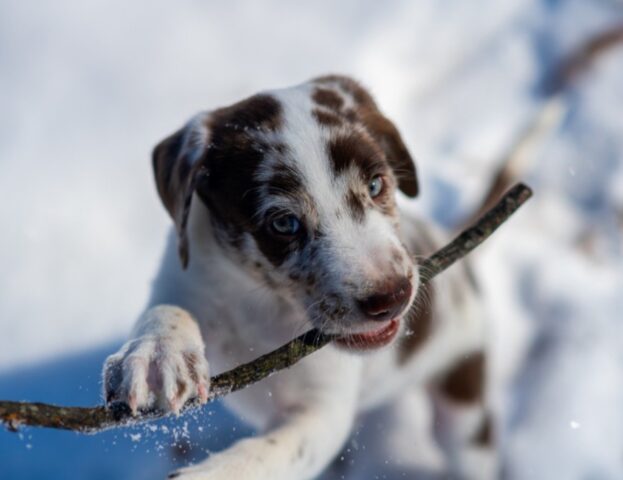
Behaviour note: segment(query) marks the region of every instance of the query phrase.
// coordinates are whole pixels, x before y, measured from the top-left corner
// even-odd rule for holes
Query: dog
[[[263,92],[230,106],[196,114],[185,126],[154,147],[153,166],[158,193],[174,223],[146,311],[139,319],[128,342],[105,362],[103,376],[105,402],[125,402],[134,414],[150,406],[177,413],[189,398],[205,402],[210,388],[209,373],[225,371],[280,346],[313,326],[339,338],[290,368],[225,398],[226,405],[260,432],[199,463],[172,473],[170,478],[197,479],[306,480],[331,472],[358,419],[373,409],[389,405],[412,388],[422,387],[433,401],[435,416],[433,432],[446,457],[447,471],[459,478],[494,478],[495,462],[491,419],[485,404],[486,362],[486,323],[473,276],[463,262],[437,281],[421,286],[418,260],[434,252],[440,243],[434,227],[399,208],[396,196],[417,197],[419,190],[416,168],[396,126],[382,113],[369,92],[349,76],[329,75],[293,87]]]

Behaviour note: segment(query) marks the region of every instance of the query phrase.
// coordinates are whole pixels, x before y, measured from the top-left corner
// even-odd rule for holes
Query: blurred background
[[[156,194],[150,166],[150,149],[198,110],[226,105],[260,90],[294,84],[327,72],[353,75],[371,89],[385,113],[397,123],[419,166],[422,196],[411,206],[451,230],[459,228],[496,180],[523,179],[535,189],[535,198],[473,256],[492,319],[493,381],[492,398],[500,424],[505,477],[515,479],[623,479],[623,2],[612,0],[471,0],[260,2],[61,0],[50,2],[0,1],[0,398],[84,405],[100,403],[100,369],[104,357],[118,348],[145,304],[170,222]],[[91,436],[31,429],[16,434],[0,431],[0,479],[154,479],[250,432],[216,405],[195,416]]]

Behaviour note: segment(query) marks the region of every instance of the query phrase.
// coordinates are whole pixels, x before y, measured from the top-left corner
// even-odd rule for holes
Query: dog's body
[[[225,398],[227,404],[263,434],[241,441],[202,463],[173,474],[185,479],[311,479],[320,474],[341,451],[359,415],[400,395],[412,385],[426,386],[435,400],[437,436],[448,458],[450,470],[469,479],[492,476],[492,462],[485,466],[473,461],[490,452],[489,423],[483,404],[485,319],[477,301],[474,283],[464,265],[447,272],[438,291],[418,285],[418,272],[410,257],[428,255],[436,249],[430,227],[398,211],[393,194],[396,186],[412,197],[418,193],[414,166],[394,126],[379,111],[369,94],[351,79],[331,75],[291,88],[260,94],[233,106],[199,115],[154,150],[154,165],[159,193],[176,224],[177,235],[171,234],[147,311],[139,320],[132,339],[104,365],[106,401],[126,401],[134,411],[153,404],[176,412],[189,397],[205,398],[209,387],[208,362],[211,373],[227,370],[280,346],[313,326],[344,337],[284,371]]]

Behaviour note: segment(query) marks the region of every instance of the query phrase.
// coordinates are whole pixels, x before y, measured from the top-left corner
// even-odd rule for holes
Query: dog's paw
[[[204,352],[204,345],[198,326],[188,313],[176,307],[162,306],[148,311],[141,323],[137,338],[126,343],[119,352],[108,357],[104,366],[104,392],[106,403],[119,402],[126,403],[135,415],[139,410],[156,407],[162,410],[178,413],[187,400],[197,398],[202,404],[207,401],[209,385],[209,368]]]

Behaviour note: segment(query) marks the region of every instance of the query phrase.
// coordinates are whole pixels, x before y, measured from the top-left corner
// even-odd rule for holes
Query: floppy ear
[[[414,162],[405,145],[396,126],[380,112],[374,103],[361,109],[359,116],[362,122],[366,127],[369,132],[379,144],[384,152],[389,163],[395,173],[398,180],[398,185],[401,191],[410,197],[416,197],[419,192],[419,186]]]
[[[154,148],[152,156],[153,169],[157,188],[160,198],[175,224],[178,237],[178,251],[183,268],[187,267],[189,260],[189,249],[186,229],[191,205],[192,197],[199,177],[208,173],[205,163],[205,152],[208,141],[207,115],[201,113],[195,117],[184,127],[162,141]]]

